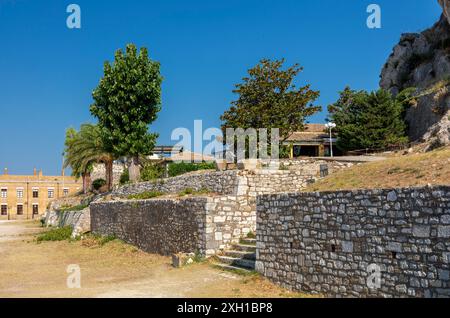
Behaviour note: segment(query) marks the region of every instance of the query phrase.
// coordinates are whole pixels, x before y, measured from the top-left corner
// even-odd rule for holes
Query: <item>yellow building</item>
[[[33,176],[9,175],[8,170],[4,169],[3,175],[0,175],[0,220],[34,219],[39,217],[45,213],[49,203],[56,199],[76,194],[82,190],[82,182],[72,177],[65,176],[64,173],[60,176],[44,176],[41,170],[37,173],[35,168]]]

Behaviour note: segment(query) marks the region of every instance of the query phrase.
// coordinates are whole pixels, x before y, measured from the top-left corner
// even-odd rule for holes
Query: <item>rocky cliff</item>
[[[444,145],[450,144],[450,10],[450,0],[437,0],[443,9],[443,14],[438,22],[431,28],[421,33],[408,33],[402,35],[399,43],[394,47],[393,51],[383,69],[381,76],[380,86],[396,94],[402,90],[411,87],[417,88],[417,99],[407,111],[406,118],[409,125],[409,135],[412,141],[423,141],[429,144],[429,149]]]

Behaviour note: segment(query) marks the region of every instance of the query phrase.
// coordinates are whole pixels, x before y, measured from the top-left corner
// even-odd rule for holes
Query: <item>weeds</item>
[[[164,193],[156,191],[147,191],[142,193],[130,195],[127,198],[130,200],[143,200],[155,198],[160,196],[164,195]]]
[[[60,241],[69,240],[71,239],[72,231],[72,227],[68,226],[66,227],[60,228],[56,228],[44,233],[38,235],[37,240],[38,243],[46,241]]]

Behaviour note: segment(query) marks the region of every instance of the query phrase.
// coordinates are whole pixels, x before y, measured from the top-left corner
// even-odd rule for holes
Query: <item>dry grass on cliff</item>
[[[450,184],[450,148],[448,147],[426,153],[399,155],[394,156],[382,161],[363,164],[346,169],[329,176],[308,187],[305,191],[309,192],[322,191],[345,190],[363,189],[386,188],[433,185],[446,185]]]

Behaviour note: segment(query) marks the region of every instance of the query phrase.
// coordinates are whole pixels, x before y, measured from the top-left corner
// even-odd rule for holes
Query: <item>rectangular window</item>
[[[63,194],[66,198],[69,194],[69,189],[65,188],[64,190],[63,188]]]
[[[7,189],[3,188],[2,190],[1,188],[1,198],[7,198]]]
[[[1,214],[2,216],[6,216],[8,213],[8,209],[7,205],[1,205]]]
[[[54,189],[48,189],[48,198],[54,198]]]
[[[32,192],[33,192],[32,197],[34,198],[38,198],[39,196],[39,190],[37,189],[33,189]]]
[[[16,189],[17,193],[17,198],[23,198],[24,192],[23,188],[18,188]]]
[[[17,205],[17,215],[23,215],[23,205]]]
[[[34,215],[38,215],[39,213],[39,206],[37,204],[33,204],[32,209],[33,209],[33,213]]]

